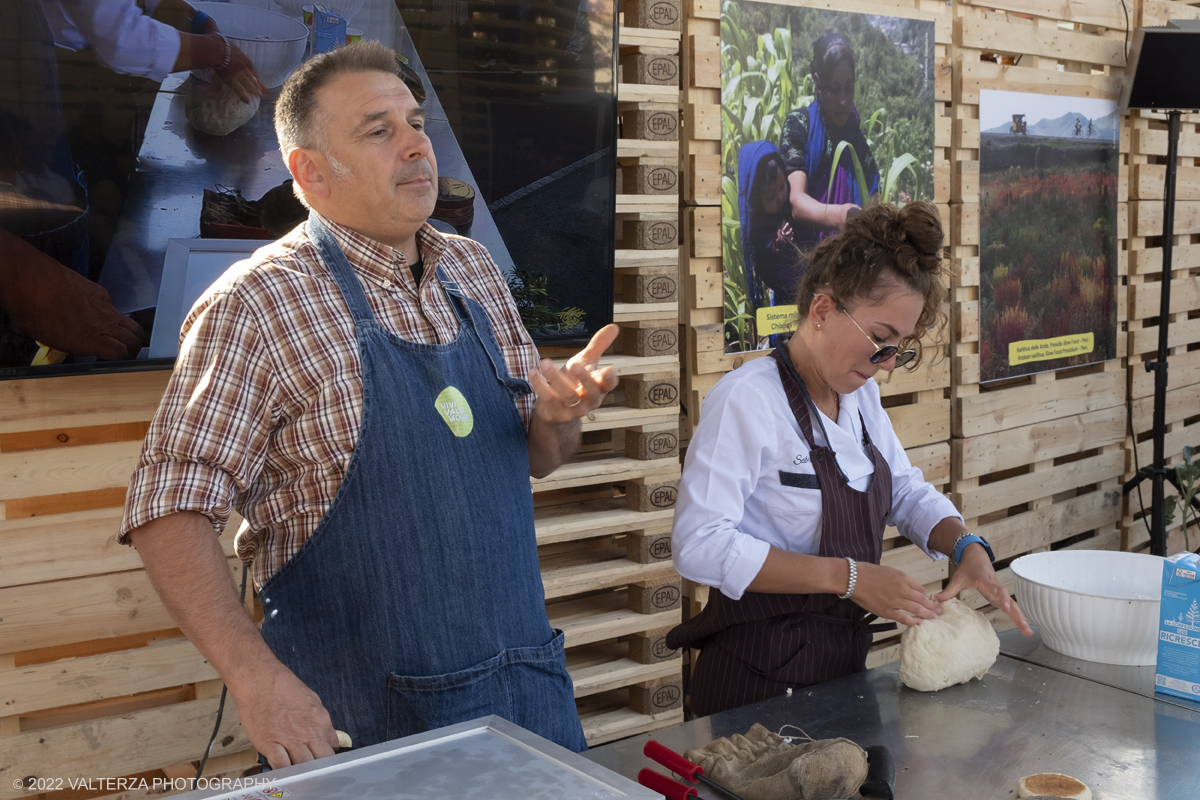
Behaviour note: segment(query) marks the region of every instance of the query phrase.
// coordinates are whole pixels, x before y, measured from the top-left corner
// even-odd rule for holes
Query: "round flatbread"
[[[1041,773],[1021,778],[1018,782],[1018,797],[1023,798],[1049,797],[1067,800],[1091,800],[1092,792],[1084,783],[1068,775],[1057,773]]]

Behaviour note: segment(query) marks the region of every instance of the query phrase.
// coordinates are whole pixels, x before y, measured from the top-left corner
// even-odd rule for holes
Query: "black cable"
[[[1141,474],[1138,458],[1136,450],[1138,444],[1132,422],[1132,385],[1127,393],[1127,418],[1128,428],[1132,444],[1132,450],[1135,467],[1135,478]],[[1153,536],[1145,509],[1143,496],[1142,496],[1139,482],[1136,487],[1139,505],[1140,510],[1142,514],[1142,521],[1148,534],[1153,540]]]
[[[1129,40],[1130,28],[1128,11],[1125,0],[1120,0],[1124,11],[1125,19],[1124,53],[1126,65],[1128,61]]]
[[[207,746],[198,767],[194,780],[196,784],[193,788],[199,788],[198,784],[220,728],[223,712],[228,690],[227,685],[223,685],[215,724]],[[240,603],[244,609],[248,571],[248,565],[243,561],[243,572],[240,590]]]

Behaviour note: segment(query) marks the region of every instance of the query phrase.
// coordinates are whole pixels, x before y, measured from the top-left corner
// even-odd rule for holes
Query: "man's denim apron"
[[[496,714],[576,752],[586,748],[563,652],[563,634],[548,625],[537,557],[525,427],[513,400],[532,391],[527,382],[511,378],[482,307],[437,272],[460,324],[456,340],[443,346],[408,342],[383,329],[376,321],[354,271],[329,231],[312,215],[306,229],[337,282],[354,320],[362,365],[363,413],[358,441],[338,493],[312,537],[259,591],[265,617],[261,632],[276,656],[319,696],[337,729],[349,732],[357,748],[488,715]]]

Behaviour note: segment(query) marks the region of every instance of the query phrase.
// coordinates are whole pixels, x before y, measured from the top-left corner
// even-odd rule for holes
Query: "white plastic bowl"
[[[1154,665],[1156,661],[1163,558],[1142,554],[1108,551],[1071,550],[1032,554],[1020,557],[1011,564],[1018,604],[1039,630],[1046,645],[1057,652],[1092,662],[1134,666]]]
[[[278,13],[253,6],[213,2],[192,3],[196,9],[211,16],[222,33],[246,55],[254,65],[264,86],[270,88],[280,87],[303,60],[308,38],[308,28],[300,21]]]

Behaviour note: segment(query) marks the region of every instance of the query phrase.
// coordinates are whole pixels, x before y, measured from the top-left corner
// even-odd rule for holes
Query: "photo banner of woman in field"
[[[981,382],[1109,360],[1116,357],[1117,313],[1117,198],[1120,120],[1115,101],[984,90],[980,100],[980,298]]]
[[[725,352],[764,349],[772,335],[796,329],[795,297],[806,255],[825,237],[837,233],[851,214],[871,203],[934,200],[934,25],[933,21],[805,7],[801,2],[756,2],[724,0],[721,19],[722,119],[722,242],[725,309]]]

